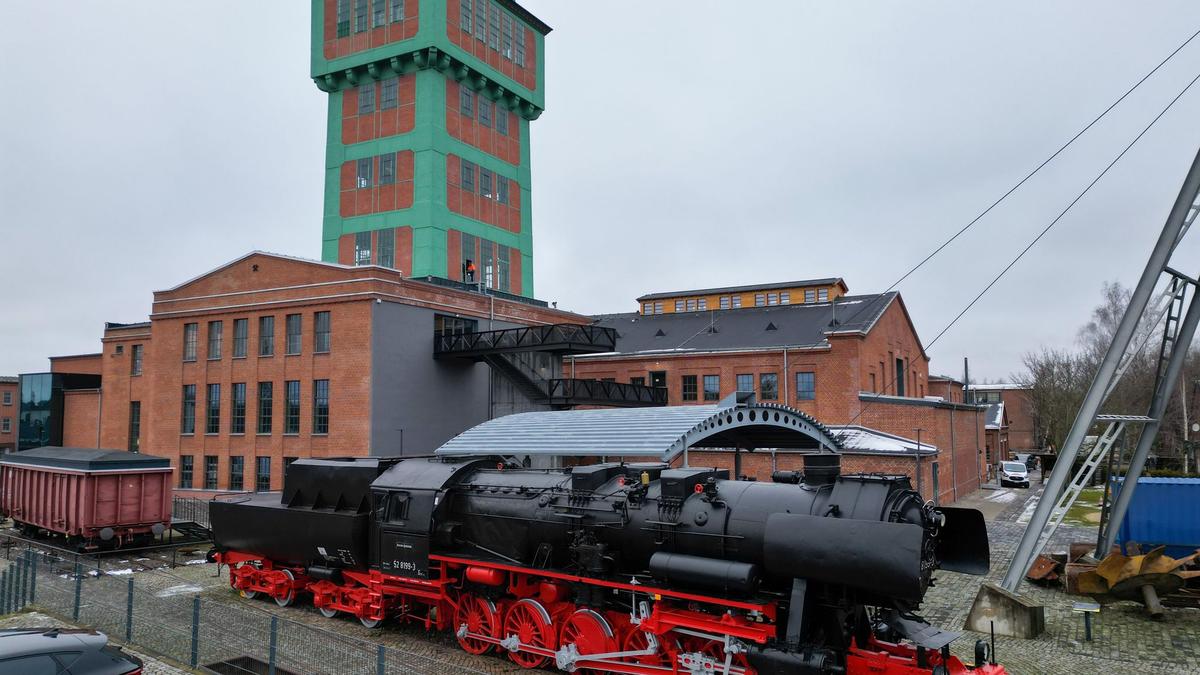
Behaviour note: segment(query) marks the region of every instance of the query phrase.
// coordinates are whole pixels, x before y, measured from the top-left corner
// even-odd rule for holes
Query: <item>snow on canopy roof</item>
[[[998,429],[1003,426],[1004,412],[1004,402],[989,404],[985,418],[985,428],[992,429]]]
[[[667,462],[691,447],[722,448],[779,448],[835,451],[841,446],[823,425],[802,412],[785,406],[750,403],[730,403],[735,394],[716,405],[674,406],[626,409],[602,409],[545,411],[513,414],[488,421],[467,430],[448,441],[435,451],[437,455],[478,455],[482,454],[588,456],[658,456]]]
[[[828,429],[842,442],[842,452],[853,453],[913,455],[918,454],[918,445],[916,441],[899,436],[856,425],[848,426],[832,426]],[[937,455],[938,447],[929,443],[923,442],[919,444],[919,455]]]

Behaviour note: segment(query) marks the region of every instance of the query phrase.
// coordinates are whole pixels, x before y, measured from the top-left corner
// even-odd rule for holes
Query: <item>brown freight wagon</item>
[[[44,447],[0,456],[0,514],[11,518],[18,530],[31,536],[45,532],[64,536],[70,545],[86,549],[144,543],[170,527],[173,470],[168,459],[154,456],[116,450]]]

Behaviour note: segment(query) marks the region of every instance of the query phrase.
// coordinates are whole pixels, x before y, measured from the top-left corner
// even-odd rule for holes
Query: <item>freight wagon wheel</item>
[[[610,624],[602,615],[590,609],[578,609],[566,619],[561,630],[560,645],[574,644],[577,652],[581,655],[610,653],[617,651],[617,642]],[[584,669],[580,672],[594,673],[594,669]]]
[[[641,651],[647,649],[649,644],[647,633],[636,626],[632,626],[626,633],[622,642],[621,651]],[[629,657],[626,659],[642,665],[666,666],[671,663],[670,658],[663,648],[662,642],[663,638],[659,637],[660,642],[657,653],[650,655]]]
[[[509,611],[505,619],[503,632],[505,636],[516,635],[521,644],[551,649],[555,648],[555,632],[549,614],[541,604],[534,600],[526,598],[515,603]],[[537,668],[547,663],[548,657],[524,651],[509,651],[509,657],[512,661],[525,668]]]
[[[289,586],[288,592],[283,596],[275,596],[274,599],[277,605],[281,607],[287,607],[292,605],[295,601],[296,593],[294,586]],[[280,570],[284,576],[286,576],[289,582],[294,581],[294,576],[292,572],[287,569]]]
[[[500,619],[496,606],[490,600],[471,594],[464,594],[460,599],[459,606],[456,612],[453,628],[456,633],[465,625],[468,632],[493,637],[499,637]],[[492,650],[494,644],[475,638],[463,636],[458,638],[459,645],[469,653],[477,655],[486,654]]]

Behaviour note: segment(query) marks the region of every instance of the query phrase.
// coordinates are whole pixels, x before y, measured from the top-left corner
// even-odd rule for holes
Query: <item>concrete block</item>
[[[984,583],[980,588],[964,626],[966,629],[987,634],[994,628],[995,634],[1028,639],[1036,637],[1045,631],[1044,607],[1033,603],[992,583]]]

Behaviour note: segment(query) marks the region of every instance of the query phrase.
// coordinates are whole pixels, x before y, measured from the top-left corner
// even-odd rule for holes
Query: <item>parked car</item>
[[[1006,461],[1000,463],[1000,483],[1002,487],[1012,486],[1028,488],[1030,484],[1028,476],[1028,471],[1025,464],[1019,461]]]
[[[118,647],[109,645],[106,634],[90,630],[48,628],[0,629],[0,675],[141,675],[143,667],[141,660],[124,652]]]

